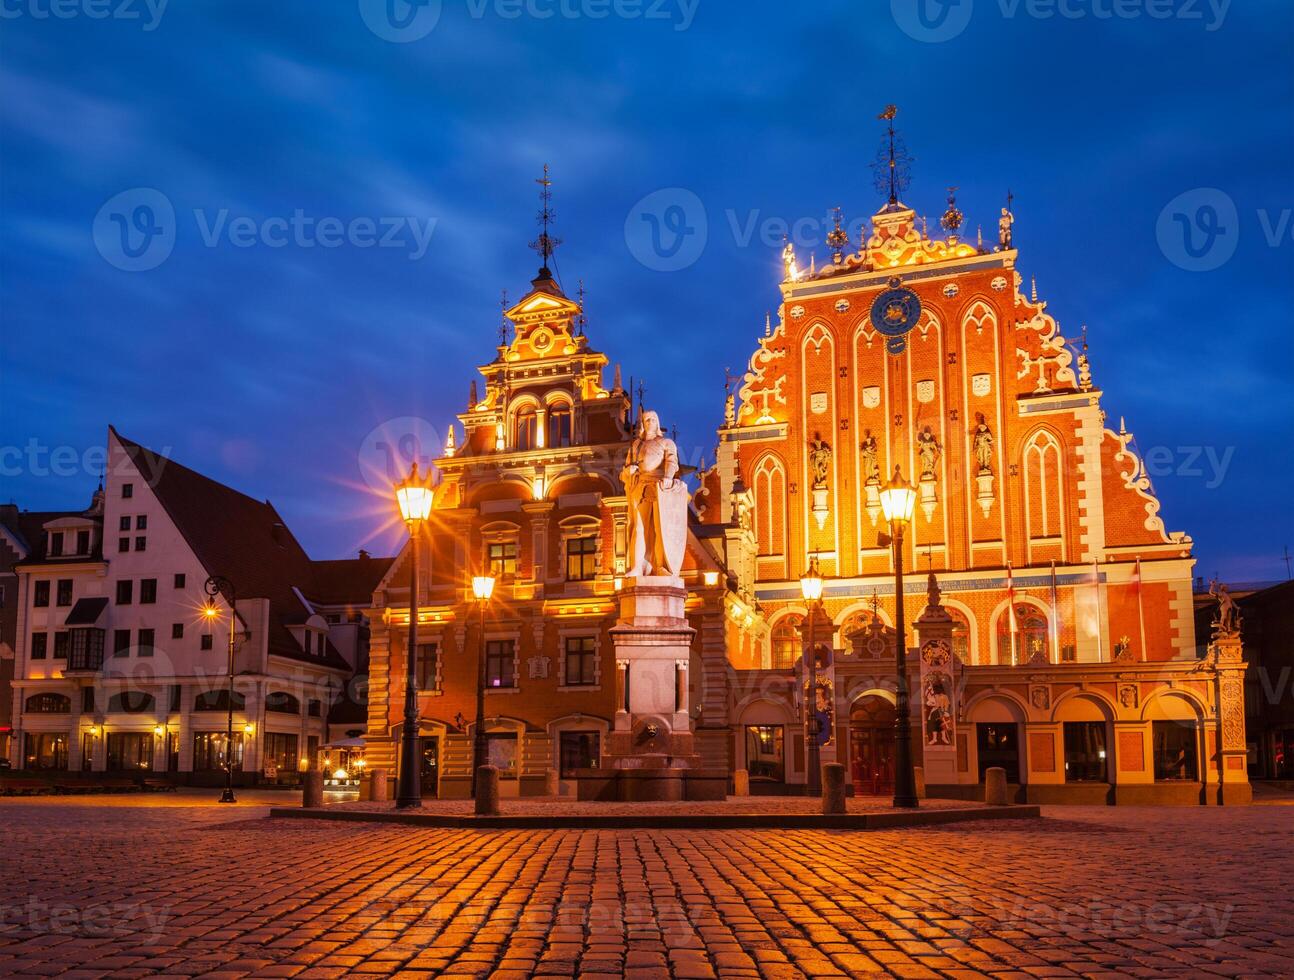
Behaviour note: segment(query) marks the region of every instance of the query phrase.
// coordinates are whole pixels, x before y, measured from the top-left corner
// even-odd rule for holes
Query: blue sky
[[[1094,373],[1112,422],[1125,415],[1142,451],[1159,448],[1153,476],[1168,526],[1195,536],[1200,574],[1252,580],[1284,578],[1283,545],[1294,546],[1289,487],[1294,465],[1294,387],[1289,383],[1294,153],[1294,8],[1274,0],[1062,0],[920,0],[725,4],[709,0],[469,0],[409,8],[403,0],[256,3],[68,0],[55,17],[49,0],[3,0],[0,21],[0,372],[0,496],[33,509],[81,506],[94,486],[94,455],[110,421],[128,436],[275,505],[317,558],[395,547],[365,473],[384,434],[437,438],[464,403],[475,366],[493,357],[501,288],[518,298],[534,271],[535,178],[546,161],[553,167],[560,275],[569,293],[584,279],[592,341],[647,384],[648,398],[686,446],[710,452],[721,415],[724,366],[742,370],[777,294],[778,252],[755,235],[802,218],[807,253],[833,204],[857,221],[880,204],[870,169],[880,134],[876,113],[893,101],[914,165],[907,201],[934,220],[952,183],[969,226],[991,235],[1007,188],[1014,190],[1021,263],[1069,337],[1088,324]],[[642,198],[665,188],[694,232],[684,266],[669,272],[635,234]],[[122,252],[120,219],[149,242],[139,259]],[[1196,222],[1190,251],[1174,221]]]

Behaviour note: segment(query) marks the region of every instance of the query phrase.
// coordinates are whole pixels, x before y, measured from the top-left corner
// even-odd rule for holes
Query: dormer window
[[[559,404],[553,406],[549,412],[547,422],[547,445],[551,448],[565,448],[570,446],[572,441],[572,413],[569,405]]]
[[[63,555],[64,541],[64,536],[63,532],[51,532],[50,537],[49,553],[50,557],[60,557]]]
[[[88,555],[90,552],[90,534],[89,530],[80,530],[76,532],[76,554],[81,555]]]

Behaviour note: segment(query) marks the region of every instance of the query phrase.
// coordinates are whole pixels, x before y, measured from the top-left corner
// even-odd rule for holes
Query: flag
[[[1018,642],[1018,625],[1015,610],[1015,598],[1012,567],[1008,561],[1006,582],[1008,598],[1008,620],[1010,632],[1011,658],[1010,662],[1014,665],[1019,663]]]
[[[1051,565],[1050,597],[1051,611],[1051,624],[1052,658],[1053,662],[1059,662],[1059,619],[1057,589],[1056,562],[1053,558]]]

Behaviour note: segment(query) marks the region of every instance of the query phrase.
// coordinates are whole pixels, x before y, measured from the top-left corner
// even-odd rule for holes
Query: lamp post
[[[234,746],[232,741],[234,702],[234,669],[235,635],[237,627],[236,608],[236,590],[229,580],[219,575],[215,575],[208,578],[204,584],[204,590],[209,600],[203,611],[210,623],[219,615],[214,603],[217,596],[224,596],[230,605],[230,621],[227,666],[227,736],[225,752],[226,785],[220,798],[219,803],[236,803],[233,787]]]
[[[406,674],[403,727],[402,725],[396,807],[401,809],[421,806],[417,690],[418,546],[418,531],[431,512],[433,492],[419,479],[416,460],[412,465],[409,477],[396,486],[395,493],[402,518],[409,530],[410,578],[409,624],[406,645]]]
[[[821,796],[821,781],[820,748],[817,727],[816,697],[817,689],[816,642],[815,631],[817,610],[820,605],[823,592],[823,582],[815,555],[800,580],[802,595],[808,607],[808,633],[802,658],[807,669],[808,688],[804,700],[804,722],[806,745],[806,790],[809,796]]]
[[[486,686],[485,650],[486,646],[485,626],[486,622],[486,609],[494,588],[495,580],[493,576],[487,574],[473,577],[472,582],[473,594],[478,603],[480,619],[480,633],[478,651],[475,728],[473,742],[473,758],[471,778],[471,796],[476,799],[478,771],[486,762],[485,707],[484,697]]]
[[[911,725],[906,656],[903,581],[903,532],[913,513],[917,492],[902,479],[898,465],[891,480],[880,494],[882,510],[890,528],[890,535],[882,535],[882,544],[892,544],[895,567],[896,693],[895,754],[895,777],[893,807],[914,808],[918,806],[911,748]]]

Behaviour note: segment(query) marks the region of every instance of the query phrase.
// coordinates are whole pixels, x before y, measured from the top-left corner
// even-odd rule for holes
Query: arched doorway
[[[850,763],[851,777],[856,795],[887,795],[893,792],[894,770],[895,708],[889,700],[877,694],[862,696],[852,704],[850,712]]]

